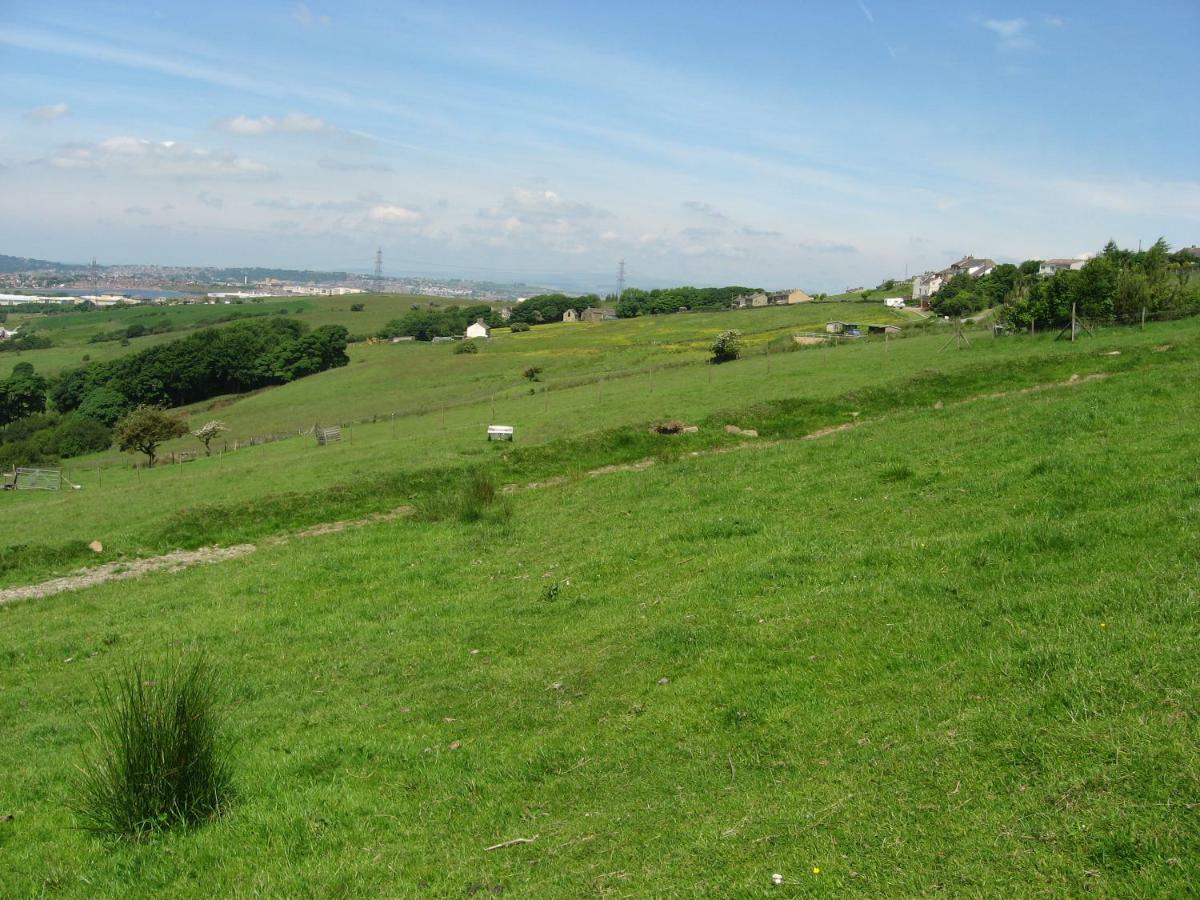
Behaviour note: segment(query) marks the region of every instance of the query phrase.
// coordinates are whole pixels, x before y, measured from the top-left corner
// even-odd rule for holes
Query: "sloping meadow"
[[[262,894],[758,896],[779,872],[789,893],[844,895],[1013,894],[1187,895],[1200,876],[1194,802],[1200,704],[1196,683],[1200,494],[1192,452],[1200,409],[1196,360],[1184,353],[1094,358],[1110,377],[1085,381],[1077,360],[953,378],[931,375],[819,406],[762,404],[736,420],[761,431],[758,451],[702,452],[756,440],[711,433],[729,417],[717,415],[696,434],[666,437],[631,428],[551,448],[510,450],[494,464],[513,483],[653,456],[655,465],[511,493],[507,518],[399,520],[265,548],[237,562],[3,608],[1,718],[12,725],[0,750],[0,839],[9,893],[84,896]],[[226,709],[237,737],[236,802],[221,820],[138,843],[100,843],[77,830],[68,807],[70,775],[95,710],[94,684],[135,658],[169,657],[181,645],[207,650],[236,687]],[[391,484],[395,500],[441,489],[447,473]],[[299,522],[318,510],[284,505],[256,513],[272,527]],[[368,508],[364,495],[328,495],[339,516]],[[784,439],[855,421],[868,422],[810,441]]]

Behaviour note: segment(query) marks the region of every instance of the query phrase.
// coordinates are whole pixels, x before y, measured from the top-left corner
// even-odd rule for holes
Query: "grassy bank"
[[[1194,674],[1200,493],[1191,452],[1200,408],[1194,348],[1123,350],[1119,357],[1054,355],[1011,370],[1013,389],[1083,371],[1082,361],[1118,368],[1109,379],[953,403],[1002,373],[975,368],[838,393],[825,410],[868,424],[811,441],[787,439],[829,416],[792,402],[756,404],[744,421],[784,441],[752,451],[703,456],[512,495],[509,517],[481,522],[400,521],[274,546],[232,563],[0,608],[0,718],[10,724],[0,748],[0,838],[6,894],[78,896],[351,893],[450,896],[502,890],[509,896],[823,896],[1052,894],[1186,895],[1200,877],[1195,810],[1199,699]],[[86,741],[96,682],[135,657],[162,658],[184,645],[207,648],[233,678],[239,802],[221,821],[140,844],[102,844],[76,830],[66,807],[73,760]],[[549,445],[491,460],[526,473],[570,465]],[[533,843],[485,849],[520,836]]]

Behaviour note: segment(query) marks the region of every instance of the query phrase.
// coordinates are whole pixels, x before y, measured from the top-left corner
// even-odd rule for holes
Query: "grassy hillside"
[[[38,372],[48,375],[86,362],[85,357],[98,361],[133,352],[156,343],[180,337],[190,329],[224,324],[238,316],[285,315],[305,322],[314,328],[327,324],[343,324],[354,335],[371,335],[388,321],[403,314],[414,304],[454,305],[454,301],[403,294],[373,294],[336,297],[291,297],[234,303],[159,306],[151,305],[49,314],[9,313],[7,327],[44,335],[54,342],[54,347],[12,355],[0,354],[0,367],[19,361],[31,362]],[[92,343],[91,337],[138,325],[149,329],[166,322],[176,330],[170,332],[134,337],[124,347],[118,340]],[[365,308],[353,313],[350,306],[360,304]]]
[[[236,475],[257,452],[143,475],[142,488],[18,499],[2,518],[7,534],[71,532],[103,496],[113,525],[139,535],[129,517],[155,523],[155,494],[185,506],[210,498],[233,504],[185,521],[252,533],[258,519],[297,513],[263,494],[293,480],[328,519],[427,496],[457,481],[433,474],[394,482],[371,477],[447,460],[484,465],[505,481],[568,480],[512,495],[479,523],[424,515],[261,548],[239,561],[0,607],[1,815],[4,891],[15,896],[294,894],[625,896],[1188,895],[1200,877],[1196,815],[1200,698],[1195,677],[1200,499],[1193,454],[1200,411],[1200,329],[1193,323],[1117,332],[1075,346],[1016,338],[938,355],[936,337],[783,356],[716,367],[680,367],[678,385],[575,402],[554,431],[592,435],[523,449],[483,447],[475,434],[391,438],[385,423],[324,454],[295,442],[266,447],[253,484]],[[231,678],[239,799],[226,819],[138,844],[102,844],[75,830],[67,806],[70,778],[96,707],[95,684],[134,658],[158,659],[186,645],[208,648]],[[757,441],[725,435],[719,414],[685,438],[650,437],[640,425],[595,435],[595,428],[667,412],[698,418],[723,407],[764,435]],[[656,466],[587,478],[587,467],[653,456]],[[363,477],[365,494],[317,490]],[[809,441],[806,433],[857,424]],[[533,843],[484,849],[519,836]],[[740,444],[740,452],[688,454]]]
[[[406,486],[375,482],[428,467],[472,465],[504,451],[483,441],[486,424],[499,421],[516,426],[518,449],[665,418],[714,419],[710,434],[723,435],[721,416],[732,422],[755,405],[790,397],[825,404],[864,388],[918,378],[931,370],[964,374],[963,391],[1070,375],[1078,368],[1125,366],[1132,358],[1099,355],[1110,343],[1063,345],[1044,339],[977,340],[969,350],[939,352],[947,342],[942,334],[766,356],[760,353],[726,366],[705,366],[702,335],[727,322],[741,323],[761,349],[771,331],[791,310],[758,310],[720,316],[675,316],[589,326],[546,326],[525,334],[499,336],[478,355],[455,355],[449,345],[386,345],[357,348],[351,366],[241,399],[227,408],[194,412],[193,424],[218,415],[232,426],[231,438],[289,422],[308,426],[375,409],[384,414],[376,424],[352,426],[339,446],[317,447],[311,435],[145,472],[128,467],[133,457],[116,455],[69,461],[67,476],[83,490],[60,494],[2,493],[0,506],[0,583],[14,583],[92,559],[86,543],[100,539],[113,557],[169,550],[180,540],[223,540],[236,532],[240,539],[280,524],[257,510],[246,514],[210,513],[230,531],[216,536],[206,527],[193,536],[164,529],[174,516],[215,505],[249,503],[284,492],[307,496],[334,483],[356,485],[364,494],[348,512],[379,511],[404,501]],[[1164,331],[1114,333],[1124,347],[1142,347],[1162,339]],[[544,381],[531,385],[519,373],[532,362],[545,363]],[[303,524],[321,519],[323,505],[316,500],[305,507]],[[1038,372],[1024,368],[1029,360],[1045,362]],[[167,446],[197,447],[191,438]],[[629,368],[610,369],[618,359]],[[404,413],[392,421],[388,409]],[[639,444],[621,452],[643,452]]]

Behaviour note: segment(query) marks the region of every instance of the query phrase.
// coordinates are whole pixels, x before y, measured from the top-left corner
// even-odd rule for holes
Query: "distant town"
[[[21,257],[0,255],[0,305],[35,302],[79,303],[86,301],[102,306],[145,301],[215,302],[295,295],[340,295],[371,292],[398,293],[469,300],[511,301],[546,290],[546,286],[520,283],[504,284],[480,280],[419,277],[388,277],[356,273],[262,268],[177,267],[150,265],[125,265],[73,264]]]

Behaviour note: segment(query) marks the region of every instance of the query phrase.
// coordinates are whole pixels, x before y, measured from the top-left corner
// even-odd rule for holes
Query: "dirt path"
[[[67,591],[78,590],[110,582],[132,579],[155,573],[180,571],[191,567],[222,562],[251,554],[262,546],[278,546],[293,540],[338,533],[353,528],[390,521],[410,515],[414,510],[409,506],[403,506],[387,512],[371,514],[357,519],[323,523],[303,529],[266,538],[258,545],[246,543],[225,547],[213,546],[184,551],[178,550],[160,556],[108,563],[80,570],[72,574],[32,585],[0,589],[0,605],[25,599],[38,599]]]
[[[132,579],[155,573],[180,571],[194,566],[217,563],[254,553],[260,546],[278,546],[294,540],[339,533],[348,529],[397,520],[415,512],[412,506],[402,506],[386,512],[372,514],[356,519],[322,523],[298,530],[264,538],[259,545],[246,543],[225,547],[208,547],[185,551],[174,551],[160,556],[109,563],[81,570],[73,574],[31,585],[0,589],[0,605],[20,600],[39,599],[67,591],[78,590],[110,582]],[[1071,387],[1105,379],[1112,373],[1094,373],[1084,376],[1074,374],[1067,381],[1045,383],[1020,389],[983,394],[951,402],[956,406],[980,401],[1030,394],[1057,388]],[[689,458],[707,457],[738,451],[778,446],[783,441],[751,439],[741,443],[688,453]],[[624,472],[642,472],[656,465],[656,459],[647,458],[633,463],[607,465],[583,473],[589,478]],[[563,485],[571,480],[569,476],[559,476],[541,481],[504,485],[501,492],[510,493]],[[799,440],[815,440],[850,430],[867,423],[855,420],[841,424],[822,428],[802,436]],[[940,401],[935,408],[943,408]]]

